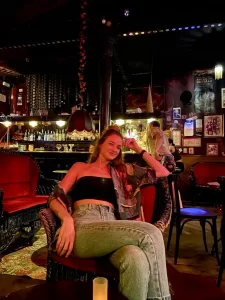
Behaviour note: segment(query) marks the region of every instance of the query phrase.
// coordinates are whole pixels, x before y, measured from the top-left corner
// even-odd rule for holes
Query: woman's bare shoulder
[[[87,163],[83,162],[77,162],[72,165],[78,167],[83,167],[89,165]]]
[[[87,168],[88,164],[83,162],[76,162],[76,164],[75,162],[71,168],[70,167],[70,172],[74,173],[75,172],[80,172],[78,171],[83,170]]]

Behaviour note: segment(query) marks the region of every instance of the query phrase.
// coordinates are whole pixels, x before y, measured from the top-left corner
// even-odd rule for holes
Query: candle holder
[[[108,300],[108,280],[106,278],[102,277],[98,277],[93,280],[93,300]]]

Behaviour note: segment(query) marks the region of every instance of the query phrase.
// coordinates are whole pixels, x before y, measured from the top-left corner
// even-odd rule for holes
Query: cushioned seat
[[[24,154],[8,150],[0,150],[0,165],[1,169],[0,176],[0,225],[1,223],[0,232],[0,254],[10,247],[9,246],[22,231],[24,239],[24,245],[20,244],[18,248],[29,245],[32,245],[32,239],[36,233],[41,227],[41,222],[39,218],[39,213],[40,209],[46,207],[48,196],[43,194],[41,195],[36,195],[40,172],[39,173],[39,168],[35,160],[28,154]],[[15,243],[15,247],[11,247],[10,250],[18,249]]]
[[[193,207],[189,207],[185,208],[181,208],[180,210],[180,213],[181,217],[190,217],[194,218],[207,217],[217,217],[217,214],[214,212],[210,210],[201,208]]]
[[[31,208],[31,207],[35,207],[38,205],[42,205],[47,203],[48,196],[27,196],[23,197],[20,197],[12,199],[8,199],[4,201],[3,207],[4,211],[11,214],[11,213],[15,213],[15,212]]]
[[[71,255],[67,258],[60,256],[57,254],[53,252],[51,252],[51,256],[54,261],[56,261],[61,264],[70,268],[74,268],[74,266],[81,271],[88,272],[94,272],[97,274],[101,274],[102,276],[119,277],[119,273],[117,269],[110,263],[107,256],[99,258],[100,259],[92,258],[82,259]]]

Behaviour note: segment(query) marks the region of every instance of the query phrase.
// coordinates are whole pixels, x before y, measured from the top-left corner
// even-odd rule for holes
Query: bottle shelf
[[[84,141],[78,140],[74,140],[58,141],[46,141],[40,140],[30,141],[24,140],[26,141],[22,140],[18,140],[15,142],[17,142],[21,144],[89,144],[93,141],[89,140],[82,140]]]

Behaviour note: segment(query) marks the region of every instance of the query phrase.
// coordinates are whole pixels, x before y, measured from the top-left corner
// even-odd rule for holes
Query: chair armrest
[[[52,241],[53,242],[57,228],[59,223],[59,219],[55,216],[54,212],[49,208],[43,208],[42,210],[41,208],[39,215],[45,229],[47,237],[47,241],[48,245],[51,245]]]
[[[38,195],[48,195],[52,192],[54,188],[58,183],[58,181],[54,179],[50,179],[46,178],[42,175],[40,175],[37,186],[36,193]]]

